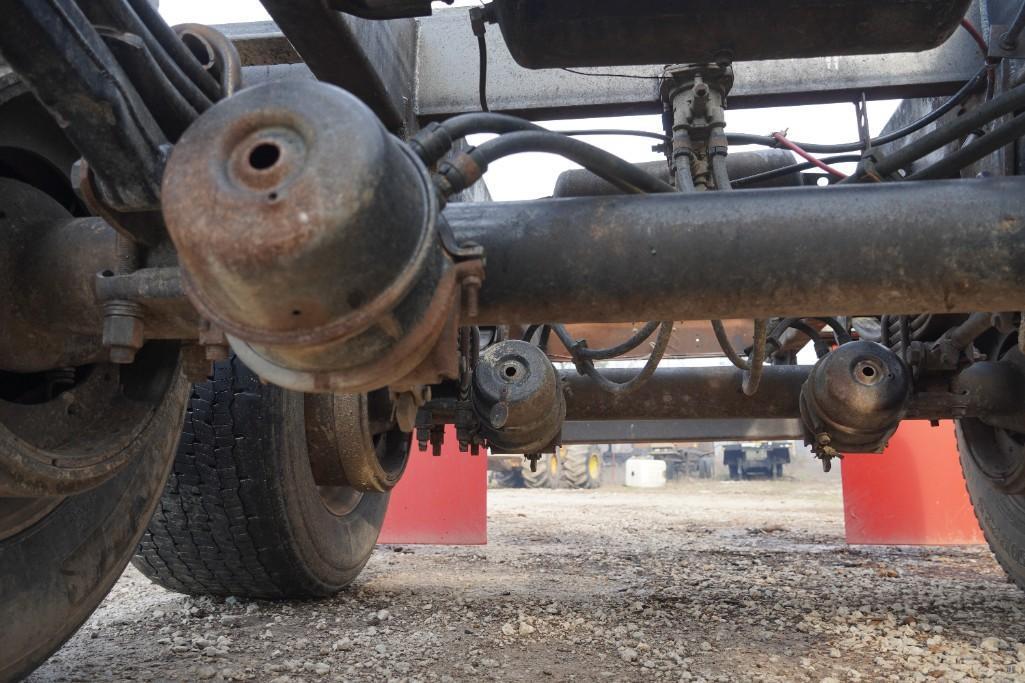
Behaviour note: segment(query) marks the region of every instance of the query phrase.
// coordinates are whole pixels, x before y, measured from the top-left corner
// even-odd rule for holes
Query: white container
[[[625,485],[629,487],[648,488],[659,488],[666,486],[666,463],[662,460],[656,460],[649,457],[631,457],[625,461]]]

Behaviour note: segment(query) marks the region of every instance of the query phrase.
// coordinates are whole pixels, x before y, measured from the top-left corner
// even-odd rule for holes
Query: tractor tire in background
[[[561,449],[562,459],[562,479],[568,487],[582,489],[593,489],[600,487],[602,467],[602,452],[595,446],[569,446]]]
[[[516,469],[508,470],[489,470],[488,475],[489,488],[522,488],[524,484],[523,474],[518,467]]]
[[[307,428],[307,417],[314,412],[304,395],[264,383],[236,358],[215,364],[212,380],[194,386],[172,471],[161,500],[132,562],[147,577],[168,589],[188,594],[230,595],[273,599],[323,597],[341,590],[356,578],[372,553],[385,516],[389,493],[360,491],[348,486],[317,484],[310,456],[324,453],[337,458],[341,433],[366,441],[386,470],[400,473],[408,456],[409,436],[395,430],[382,431],[381,420],[368,422],[378,426],[378,433],[371,433],[367,425],[339,426],[328,435]]]
[[[554,488],[558,482],[560,471],[560,462],[558,456],[554,454],[542,454],[536,465],[536,471],[530,471],[530,461],[525,458],[521,466],[521,474],[523,483],[526,488]]]

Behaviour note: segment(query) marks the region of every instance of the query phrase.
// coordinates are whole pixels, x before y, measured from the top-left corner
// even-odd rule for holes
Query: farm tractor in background
[[[633,457],[643,457],[666,462],[665,475],[667,481],[695,478],[709,479],[715,476],[714,453],[712,444],[688,443],[662,443],[658,444],[578,444],[562,446],[554,454],[543,454],[536,462],[536,468],[531,470],[531,461],[521,455],[488,454],[488,486],[499,488],[598,488],[602,485],[623,485],[626,462]]]
[[[601,486],[605,462],[611,451],[611,447],[600,445],[577,444],[560,447],[555,453],[545,454],[533,461],[520,455],[500,454],[488,454],[488,474],[489,486],[508,488],[564,488],[593,489]]]

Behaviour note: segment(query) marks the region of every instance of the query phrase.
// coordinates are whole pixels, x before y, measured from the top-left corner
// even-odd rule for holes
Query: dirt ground
[[[885,548],[844,546],[839,486],[836,478],[811,482],[693,482],[656,491],[606,488],[594,491],[548,490],[492,490],[489,504],[490,544],[482,547],[379,547],[354,587],[330,600],[304,603],[193,599],[157,588],[131,568],[83,629],[29,680],[258,680],[262,681],[389,680],[613,681],[628,680],[714,681],[1025,680],[1025,596],[1007,580],[984,548]]]

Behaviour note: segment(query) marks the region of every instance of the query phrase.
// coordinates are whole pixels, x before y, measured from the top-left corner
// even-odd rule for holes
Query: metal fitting
[[[112,300],[103,303],[104,320],[103,331],[103,345],[108,348],[110,362],[118,364],[129,364],[133,362],[138,351],[143,346],[145,339],[145,331],[142,306],[134,302],[123,300]]]

